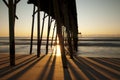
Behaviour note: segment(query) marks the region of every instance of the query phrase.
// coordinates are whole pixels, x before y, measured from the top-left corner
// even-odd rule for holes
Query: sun
[[[60,45],[56,44],[58,45],[55,45],[53,50],[53,54],[57,56],[61,56],[61,54]]]
[[[60,56],[61,54],[60,45],[56,45],[57,53],[56,51],[56,56]]]

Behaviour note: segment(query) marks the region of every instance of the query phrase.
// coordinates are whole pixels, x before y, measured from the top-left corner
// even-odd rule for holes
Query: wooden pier
[[[52,26],[51,25],[54,20],[54,22],[55,26],[53,26],[53,30],[51,46],[54,44],[53,41],[53,36],[56,41],[58,37],[58,40],[60,45],[62,61],[64,69],[65,68],[67,68],[67,65],[65,51],[65,49],[66,45],[69,51],[70,57],[73,58],[73,51],[77,51],[78,33],[77,19],[76,2],[75,0],[69,0],[71,1],[63,0],[32,0],[28,0],[27,4],[33,4],[33,8],[32,23],[31,35],[30,48],[30,54],[32,54],[33,42],[34,26],[35,14],[37,14],[37,57],[40,57],[41,51],[41,47],[43,32],[44,28],[45,18],[48,17],[48,27],[47,25],[48,30],[45,32],[47,32],[46,43],[46,55],[48,52],[49,43],[50,35],[50,31]],[[15,19],[19,19],[18,18],[16,15],[16,7],[19,1],[21,0],[7,0],[9,1],[4,0],[3,1],[8,8],[9,18],[9,46],[10,60],[10,64],[11,66],[15,66],[15,33]],[[43,19],[41,22],[41,14],[42,10],[44,13]],[[56,36],[56,37],[54,37],[54,33],[56,32]],[[55,27],[56,29],[56,31],[55,32]],[[36,9],[37,7],[37,11]],[[48,15],[45,15],[46,14]],[[65,34],[67,35],[64,35]]]

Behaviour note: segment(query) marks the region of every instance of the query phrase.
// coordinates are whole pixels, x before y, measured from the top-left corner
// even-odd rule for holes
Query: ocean
[[[78,44],[79,44],[78,48],[78,52],[76,53],[80,56],[91,57],[109,57],[120,58],[120,37],[82,37],[84,38],[80,38]]]
[[[87,57],[109,57],[120,58],[120,37],[81,37],[83,38],[79,38],[78,47],[78,52],[76,53],[78,56]],[[30,48],[30,38],[22,37],[16,37],[15,40],[16,46],[15,44],[16,51],[15,49],[16,54],[29,54]],[[8,39],[10,38],[6,37],[0,37],[0,55],[1,53],[8,54],[9,52],[9,41]],[[44,44],[46,44],[46,40],[44,39],[43,38],[41,49],[41,53],[44,54],[45,54],[46,45]],[[33,53],[36,54],[37,52],[37,40],[35,39],[34,38],[33,45],[34,43],[33,48]],[[53,47],[52,49],[49,45],[49,51],[47,52],[52,53]]]

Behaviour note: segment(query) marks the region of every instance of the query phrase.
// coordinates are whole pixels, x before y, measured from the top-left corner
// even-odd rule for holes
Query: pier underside
[[[62,60],[63,64],[63,67],[67,67],[66,57],[66,53],[68,53],[72,59],[73,57],[73,53],[74,55],[77,50],[78,34],[77,17],[76,4],[75,0],[28,0],[28,4],[33,4],[33,8],[32,23],[31,35],[30,50],[30,54],[32,54],[33,42],[34,25],[35,23],[35,16],[37,13],[37,57],[40,57],[41,51],[41,45],[43,38],[45,24],[45,20],[47,16],[48,22],[47,20],[48,25],[47,27],[47,31],[44,32],[47,32],[46,43],[46,55],[48,52],[49,45],[51,40],[51,47],[58,42],[59,42],[60,47],[61,51]],[[15,66],[15,33],[15,19],[19,19],[18,18],[16,15],[16,8],[19,1],[20,3],[20,0],[8,0],[8,2],[5,0],[3,0],[3,1],[8,8],[9,14],[9,39],[10,45],[9,43],[10,53],[10,64],[11,66]],[[53,27],[53,31],[52,35],[53,35],[51,39],[50,40],[50,31],[52,27]],[[44,12],[43,18],[41,20],[41,12]],[[52,23],[54,23],[54,28],[52,25]]]
[[[36,7],[37,7],[37,11],[33,10],[33,15],[38,14],[37,19],[38,17],[38,53],[37,51],[38,57],[40,52],[39,47],[41,44],[41,42],[40,42],[42,37],[39,37],[40,33],[39,34],[40,30],[39,32],[40,25],[39,22],[40,18],[39,20],[40,13],[39,12],[43,11],[45,15],[46,14],[48,15],[46,16],[45,17],[49,16],[48,17],[48,28],[46,49],[46,55],[48,52],[49,37],[50,31],[52,20],[55,20],[56,36],[56,39],[58,36],[58,39],[61,51],[63,63],[64,65],[62,66],[66,67],[66,57],[65,53],[69,53],[70,57],[73,58],[73,54],[77,51],[78,32],[77,19],[76,4],[75,0],[48,0],[50,1],[46,0],[28,0],[28,4],[33,4],[35,8]],[[42,26],[42,30],[43,29],[44,26]],[[53,30],[53,32],[54,34],[55,30]],[[42,32],[41,30],[41,35],[42,33]],[[53,45],[52,43],[51,45]],[[52,39],[53,41],[53,38]]]

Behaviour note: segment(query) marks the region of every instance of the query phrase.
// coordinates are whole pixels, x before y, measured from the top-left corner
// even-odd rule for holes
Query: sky
[[[77,13],[78,19],[78,28],[79,32],[81,32],[83,36],[119,36],[120,38],[120,0],[76,0]],[[15,28],[15,36],[21,36],[30,37],[31,30],[32,16],[33,5],[31,4],[28,5],[27,2],[27,0],[22,0],[18,3],[17,8],[16,15],[17,15],[19,19],[17,21],[16,19]],[[0,37],[7,36],[9,36],[9,32],[8,9],[5,4],[4,4],[2,0],[0,0]],[[34,36],[36,36],[37,31],[36,26],[37,23],[35,19],[35,25]],[[45,28],[44,35],[45,36],[46,36],[47,26]],[[48,25],[46,21],[45,27],[46,26]],[[51,24],[54,25],[54,22]],[[43,14],[43,12],[40,13]],[[41,17],[43,17],[42,14]],[[47,19],[45,20],[47,21]]]

